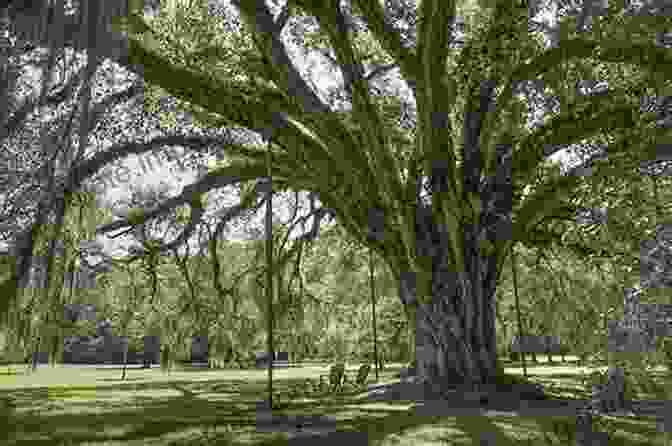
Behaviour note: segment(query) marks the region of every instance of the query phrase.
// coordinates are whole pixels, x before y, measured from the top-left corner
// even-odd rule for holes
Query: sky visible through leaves
[[[196,179],[198,174],[193,168],[181,172],[175,167],[180,163],[175,161],[162,165],[153,160],[142,162],[133,155],[121,163],[130,174],[128,180],[123,180],[124,175],[115,175],[124,181],[117,181],[106,192],[104,205],[109,206],[116,201],[130,196],[129,186],[153,186],[164,184],[168,186],[171,194],[178,194],[182,188]],[[314,85],[321,99],[327,102],[328,92],[335,89],[342,89],[342,79],[339,72],[333,69],[323,55],[316,51],[310,49],[307,54],[289,39],[287,31],[293,24],[291,18],[283,33],[283,39],[294,62],[304,78]],[[386,93],[404,98],[415,107],[414,101],[407,86],[400,78],[399,71],[395,69],[376,79],[374,85]],[[26,68],[22,81],[21,97],[28,94],[27,88],[31,85],[35,92],[40,84],[41,73],[34,68]],[[213,212],[215,206],[220,209],[223,198],[229,206],[238,202],[235,196],[227,197],[225,192],[216,192],[218,200],[209,200],[208,212]],[[130,240],[122,241],[123,236],[113,242],[105,237],[100,237],[99,241],[103,242],[107,249],[118,253],[123,246],[128,246]],[[279,200],[274,200],[274,215],[284,222],[290,217],[289,208]],[[162,134],[161,130],[156,129],[143,135],[123,134],[128,139],[136,139],[148,140]],[[92,147],[99,146],[107,147],[114,143],[109,139],[98,139],[100,133],[91,134]],[[552,158],[564,165],[574,164],[566,149]],[[233,229],[225,237],[231,240],[240,240],[247,237],[241,231]],[[219,2],[226,14],[233,14],[237,16],[237,12],[228,0]],[[272,10],[276,15],[284,1],[266,0]],[[94,88],[93,100],[97,101],[110,92]],[[535,20],[549,21],[554,17],[549,11],[543,11]],[[52,120],[58,115],[53,111],[40,115],[39,121]],[[255,225],[263,225],[263,209],[252,220]],[[540,113],[528,119],[528,125],[538,124],[542,115]],[[127,112],[115,113],[114,119],[121,124],[125,118]],[[126,74],[125,70],[114,66],[112,72]],[[299,211],[299,216],[306,215],[308,208],[306,203],[304,209]],[[346,103],[337,104],[338,109],[345,110]],[[118,142],[119,132],[111,132],[116,136]],[[78,55],[83,62],[84,56]],[[117,92],[123,87],[116,87]],[[99,75],[95,78],[97,85]],[[301,235],[297,233],[292,236]]]

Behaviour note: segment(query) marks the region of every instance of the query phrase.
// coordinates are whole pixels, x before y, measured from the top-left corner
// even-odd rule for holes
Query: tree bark
[[[402,279],[401,288],[404,301],[415,307],[415,344],[418,379],[431,387],[431,391],[441,393],[453,386],[465,386],[471,388],[484,384],[494,383],[498,373],[498,367],[496,351],[495,322],[492,287],[481,281],[470,282],[467,277],[460,277],[445,270],[442,274],[435,274],[432,283],[433,294],[430,301],[424,304],[419,302],[415,293],[416,289],[412,279]]]
[[[465,208],[462,221],[452,229],[444,224],[437,224],[436,216],[441,214],[440,193],[450,188],[445,169],[436,163],[431,178],[433,203],[427,206],[418,204],[416,208],[416,254],[426,271],[417,271],[399,264],[400,298],[404,304],[413,308],[415,313],[415,335],[417,374],[419,380],[429,386],[429,392],[441,394],[450,387],[477,389],[496,384],[502,370],[497,358],[495,320],[495,294],[499,261],[503,255],[501,241],[511,239],[511,222],[512,200],[510,145],[497,146],[495,154],[496,173],[480,186],[475,186],[467,173],[474,167],[469,164],[479,165],[478,159],[465,159],[464,173],[470,182],[465,185],[464,193],[480,199],[482,207],[478,210]],[[465,152],[471,156],[479,147],[465,143]],[[459,249],[463,262],[457,262],[452,257],[455,253],[454,249]],[[482,91],[483,97],[491,96],[492,90]],[[457,238],[460,248],[450,248],[456,244],[452,241]],[[471,132],[478,134],[478,125]]]

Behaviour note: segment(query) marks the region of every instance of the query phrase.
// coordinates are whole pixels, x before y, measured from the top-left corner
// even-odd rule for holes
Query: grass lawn
[[[328,373],[328,364],[274,369],[275,399],[282,407],[274,412],[280,421],[271,424],[259,405],[266,395],[267,370],[214,370],[181,368],[165,373],[158,369],[128,369],[125,383],[120,380],[121,367],[40,365],[35,374],[24,374],[26,365],[0,368],[0,445],[79,445],[83,446],[144,445],[307,445],[325,441],[344,446],[367,445],[517,445],[572,445],[573,417],[538,413],[533,410],[512,414],[481,410],[424,415],[415,409],[417,401],[402,400],[374,402],[361,397],[361,393],[350,391],[334,396],[326,396],[307,387],[304,380]],[[600,430],[612,432],[610,445],[672,446],[672,435],[657,431],[655,412],[636,417],[602,417],[598,425]],[[579,380],[580,370],[575,365],[528,366],[528,374],[558,397],[585,399]],[[378,383],[394,382],[401,364],[388,364]],[[517,364],[504,364],[508,373],[523,373]],[[654,374],[656,382],[663,383],[668,372],[661,370]],[[638,389],[636,400],[651,400],[644,389]],[[15,407],[13,413],[8,416],[3,401],[10,400]],[[354,374],[359,364],[349,364],[348,373]],[[372,370],[368,384],[375,384],[375,375]],[[321,432],[323,438],[309,436]]]

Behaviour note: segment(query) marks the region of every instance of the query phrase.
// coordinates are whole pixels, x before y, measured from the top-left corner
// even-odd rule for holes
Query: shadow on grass
[[[345,446],[395,444],[469,444],[526,445],[524,438],[537,439],[532,444],[544,444],[539,441],[540,430],[545,431],[552,444],[571,444],[562,441],[563,431],[569,441],[573,427],[571,417],[508,417],[421,415],[395,406],[394,402],[373,405],[370,401],[353,399],[354,393],[328,395],[307,393],[304,379],[290,379],[274,382],[276,407],[274,411],[276,432],[268,428],[271,422],[262,420],[259,402],[266,397],[266,383],[241,379],[217,379],[195,382],[177,379],[166,381],[166,375],[155,369],[150,372],[162,376],[163,381],[138,383],[139,377],[126,378],[130,383],[105,378],[101,381],[117,381],[114,385],[53,388],[43,387],[0,392],[0,401],[10,401],[15,409],[8,409],[0,422],[11,427],[7,431],[16,446],[103,443],[109,441],[131,445],[152,444],[179,445],[311,445],[324,441]],[[615,419],[613,427],[624,432],[623,437],[627,442],[609,444],[651,445],[650,423],[635,423],[628,419]],[[301,437],[299,430],[333,430],[319,438]],[[391,379],[395,373],[390,367],[380,379]],[[295,438],[287,438],[283,431],[294,431]],[[494,443],[480,443],[489,437]],[[299,401],[299,397],[305,397],[309,401]]]

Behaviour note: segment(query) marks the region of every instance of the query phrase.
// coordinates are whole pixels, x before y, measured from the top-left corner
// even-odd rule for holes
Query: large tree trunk
[[[144,344],[143,353],[143,368],[151,368],[152,363],[158,362],[160,353],[160,340],[158,336],[152,335],[146,335],[143,340]]]
[[[50,350],[50,356],[51,366],[55,367],[57,362],[63,363],[63,341],[62,330],[60,327],[52,336],[50,339],[51,343]]]
[[[172,359],[171,357],[172,353],[170,345],[166,343],[161,353],[161,368],[164,373],[169,373],[170,371]]]
[[[477,281],[473,284],[464,277],[460,278],[455,275],[445,272],[441,274],[435,274],[432,283],[433,294],[429,303],[420,303],[417,298],[414,274],[409,274],[400,281],[402,300],[413,307],[416,315],[415,328],[415,346],[418,378],[440,393],[451,387],[458,386],[466,386],[470,388],[483,384],[494,383],[499,373],[496,352],[495,319],[493,299],[495,289],[485,289],[483,281]]]
[[[32,358],[32,371],[35,372],[37,368],[39,362],[38,359],[39,354],[41,345],[41,336],[37,336],[35,340],[33,349]]]
[[[399,265],[400,298],[405,305],[412,307],[415,313],[417,377],[433,390],[441,393],[449,387],[462,386],[473,388],[496,384],[503,370],[497,360],[495,318],[495,296],[498,260],[503,253],[496,248],[504,240],[511,239],[511,217],[512,201],[510,177],[510,157],[506,155],[511,147],[503,146],[496,151],[497,172],[481,188],[465,183],[465,193],[481,197],[482,213],[468,223],[466,219],[455,228],[441,223],[441,206],[452,206],[441,202],[441,191],[448,190],[447,170],[437,163],[431,179],[433,193],[431,205],[417,203],[416,208],[416,253],[423,272],[405,265]],[[460,239],[463,267],[456,264],[450,235]],[[473,160],[465,160],[465,170],[468,166]]]

